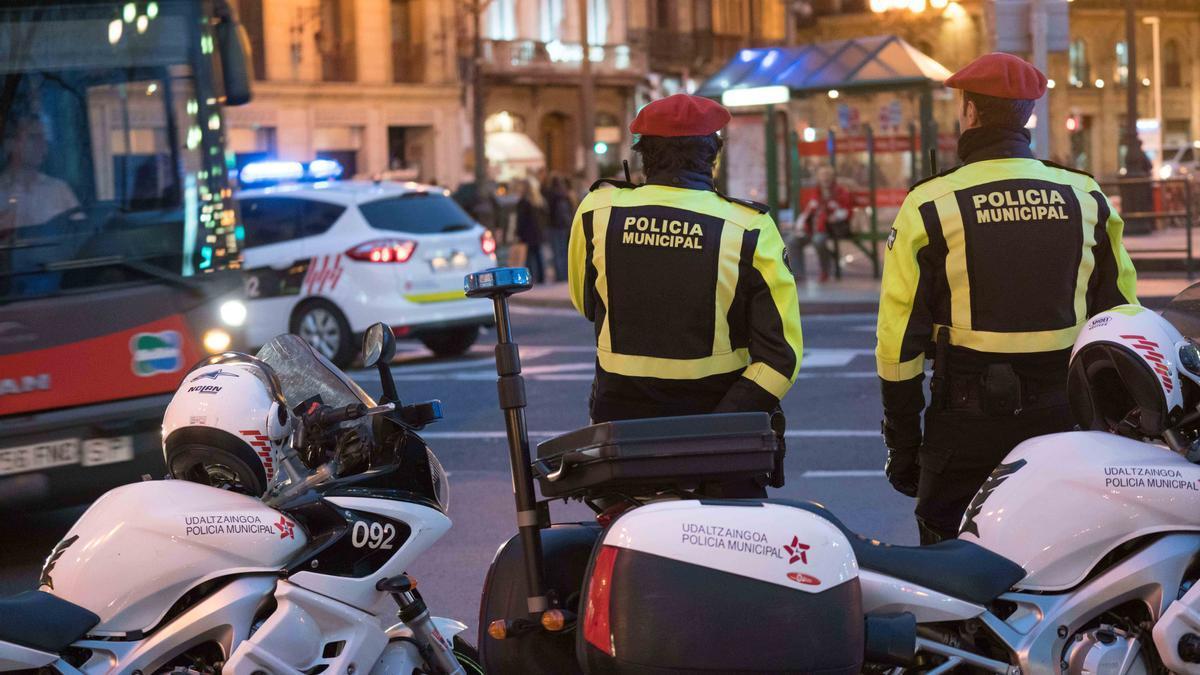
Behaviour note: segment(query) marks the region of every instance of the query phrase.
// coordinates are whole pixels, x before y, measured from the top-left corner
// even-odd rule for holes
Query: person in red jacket
[[[820,282],[828,281],[835,257],[829,238],[847,230],[851,206],[851,197],[848,190],[836,182],[834,170],[829,166],[822,166],[817,173],[817,193],[795,220],[793,226],[794,238],[793,242],[795,257],[802,276],[804,272],[804,249],[811,244],[815,248],[820,268]]]

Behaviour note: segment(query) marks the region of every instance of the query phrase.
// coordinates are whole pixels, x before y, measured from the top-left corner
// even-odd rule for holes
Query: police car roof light
[[[338,178],[342,175],[344,170],[341,164],[335,160],[327,159],[317,159],[310,162],[307,166],[307,175],[314,180],[325,180]]]
[[[242,184],[293,181],[301,180],[305,174],[304,166],[300,162],[279,160],[265,160],[246,164],[239,173],[239,179]]]
[[[531,281],[528,269],[521,267],[519,268],[494,268],[466,275],[464,282],[464,290],[469,297],[485,297],[503,294],[508,295],[522,292],[531,288]]]
[[[327,159],[316,159],[306,164],[297,161],[279,160],[263,160],[246,164],[239,172],[238,179],[242,185],[262,185],[295,182],[319,182],[337,179],[343,174],[344,170],[341,164],[335,160]]]

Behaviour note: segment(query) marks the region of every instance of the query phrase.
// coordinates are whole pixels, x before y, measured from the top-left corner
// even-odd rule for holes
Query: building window
[[[1081,39],[1077,39],[1070,42],[1069,51],[1070,85],[1078,87],[1090,82],[1090,69],[1088,61],[1087,48],[1086,42]]]
[[[486,15],[485,32],[487,38],[494,40],[515,40],[517,36],[517,28],[515,6],[517,0],[492,0],[488,6]]]
[[[322,60],[322,78],[327,81],[353,81],[356,77],[354,4],[353,0],[321,0],[320,9],[320,25],[316,37],[317,44]]]
[[[1179,87],[1183,86],[1182,67],[1179,44],[1175,39],[1166,41],[1163,50],[1163,70],[1162,74],[1164,87]]]
[[[565,15],[564,0],[541,0],[540,23],[540,41],[545,42],[550,42],[561,39],[563,30],[563,23]]]
[[[239,0],[239,21],[245,29],[250,43],[253,73],[256,80],[266,80],[264,28],[263,15],[263,0]]]
[[[608,0],[588,0],[587,6],[589,14],[588,19],[588,40],[590,45],[604,45],[608,43],[609,13]]]
[[[393,81],[400,83],[419,83],[425,80],[423,4],[418,0],[391,0],[393,75]]]
[[[1115,64],[1113,78],[1116,85],[1121,86],[1127,85],[1128,81],[1129,69],[1128,64],[1129,63],[1127,42],[1122,41],[1115,44]]]
[[[650,9],[650,22],[652,28],[660,30],[667,30],[671,29],[674,23],[673,10],[673,0],[653,0]]]

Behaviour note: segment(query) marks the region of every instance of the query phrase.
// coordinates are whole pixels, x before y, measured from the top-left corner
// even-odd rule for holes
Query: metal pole
[[[933,97],[931,88],[927,87],[920,94],[921,153],[923,162],[928,164],[929,150],[936,147],[936,129],[933,117]],[[926,177],[933,174],[933,166],[924,166]]]
[[[1137,63],[1135,6],[1134,0],[1125,0],[1127,57],[1129,74],[1127,80],[1127,117],[1124,132],[1127,150],[1125,160],[1126,178],[1138,178],[1146,176],[1149,171],[1149,161],[1142,149],[1141,142],[1137,132],[1138,106],[1138,87],[1130,85],[1136,77]]]
[[[1189,281],[1193,279],[1193,215],[1193,205],[1191,193],[1191,180],[1189,178],[1184,180],[1184,190],[1186,219],[1185,223],[1186,233],[1187,259],[1187,273]]]
[[[1154,114],[1159,129],[1155,149],[1159,164],[1164,160],[1163,153],[1164,123],[1162,107],[1162,75],[1161,64],[1160,17],[1147,17],[1142,20],[1152,26],[1152,77]],[[1128,77],[1129,86],[1140,86],[1141,84],[1135,73],[1131,72]]]
[[[597,167],[595,151],[594,84],[590,56],[590,44],[588,32],[588,0],[578,0],[578,8],[580,20],[580,39],[583,54],[580,73],[580,109],[581,141],[583,153],[583,176],[585,183],[597,179]]]
[[[870,218],[870,236],[873,273],[874,278],[878,279],[881,275],[878,246],[877,188],[875,169],[875,142],[873,130],[870,124],[865,124],[864,129],[866,139]]]
[[[483,48],[482,31],[482,14],[485,0],[471,0],[474,30],[472,69],[472,127],[475,170],[474,175],[476,202],[484,200],[485,188],[487,180],[487,163],[485,151],[485,102],[484,79],[482,75]]]
[[[504,410],[519,534],[524,558],[527,589],[527,612],[535,616],[548,609],[542,570],[543,560],[537,504],[534,491],[528,438],[524,409],[525,401],[518,346],[512,341],[507,295],[498,295],[493,299],[497,331],[497,364],[499,399]]]
[[[1030,31],[1033,55],[1033,65],[1044,73],[1048,71],[1047,56],[1047,17],[1044,0],[1030,0]],[[1036,100],[1034,112],[1036,116],[1036,125],[1032,131],[1034,145],[1037,155],[1046,158],[1051,157],[1049,135],[1050,124],[1048,100],[1049,94]]]
[[[778,223],[778,171],[777,142],[775,126],[775,108],[774,104],[767,104],[765,111],[765,147],[766,173],[767,187],[766,185],[767,203],[770,210],[771,217]]]

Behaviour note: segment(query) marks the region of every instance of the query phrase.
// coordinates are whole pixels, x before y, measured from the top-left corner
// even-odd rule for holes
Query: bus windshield
[[[34,4],[27,1],[23,6],[0,1],[0,303],[91,290],[98,287],[183,277],[211,269],[238,254],[234,212],[223,208],[225,197],[220,115],[211,85],[212,38],[200,18],[200,2],[93,2]]]

